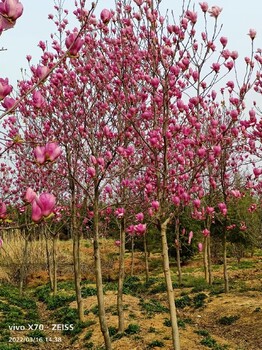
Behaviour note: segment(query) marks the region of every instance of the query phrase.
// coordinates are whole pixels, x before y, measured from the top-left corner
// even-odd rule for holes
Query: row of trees
[[[94,243],[94,258],[100,325],[106,348],[112,349],[105,314],[99,240],[101,233],[115,218],[119,232],[120,249],[118,298],[119,332],[124,330],[123,295],[125,235],[144,235],[150,224],[155,226],[161,245],[174,348],[180,350],[180,345],[169,260],[167,236],[169,227],[173,225],[178,271],[181,279],[180,252],[180,239],[184,212],[189,212],[193,221],[202,222],[203,246],[206,278],[212,283],[210,235],[219,227],[223,240],[223,253],[225,292],[229,291],[227,269],[227,240],[234,230],[244,230],[245,222],[240,228],[230,218],[229,211],[230,203],[241,201],[245,195],[251,198],[249,212],[255,212],[260,205],[261,185],[261,120],[258,106],[246,107],[245,100],[248,93],[254,90],[261,94],[262,78],[261,67],[262,59],[261,50],[254,50],[255,31],[250,29],[251,53],[245,59],[245,72],[239,76],[237,72],[238,53],[227,48],[227,38],[220,35],[218,18],[222,10],[201,2],[197,13],[185,0],[179,17],[161,13],[160,2],[151,0],[118,1],[114,10],[103,9],[98,19],[94,14],[95,4],[88,11],[83,0],[76,5],[74,13],[81,27],[71,30],[61,1],[56,1],[57,14],[54,18],[58,35],[52,36],[51,51],[41,40],[39,46],[43,52],[38,66],[30,65],[32,77],[19,81],[17,98],[8,97],[12,89],[6,80],[1,80],[2,104],[6,110],[3,114],[4,142],[2,153],[2,184],[2,220],[9,214],[7,208],[32,212],[31,220],[39,225],[49,220],[60,221],[63,212],[68,216],[73,246],[75,285],[79,317],[82,321],[84,315],[80,282],[80,234],[83,229],[91,229]],[[202,32],[197,31],[199,14],[204,22]],[[236,181],[240,173],[244,181]],[[190,232],[190,241],[194,232]]]

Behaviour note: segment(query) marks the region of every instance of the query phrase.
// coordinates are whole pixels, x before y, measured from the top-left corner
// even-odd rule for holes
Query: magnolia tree
[[[105,203],[115,206],[115,214],[120,223],[121,233],[120,246],[123,259],[125,235],[125,207],[128,195],[129,205],[137,204],[135,192],[143,199],[144,213],[134,213],[137,224],[126,230],[144,234],[146,226],[145,218],[157,227],[162,247],[163,266],[170,312],[173,345],[176,350],[180,350],[180,345],[172,281],[168,255],[167,228],[173,222],[177,222],[184,208],[193,208],[193,216],[198,219],[209,215],[212,221],[213,208],[218,207],[222,215],[226,216],[228,190],[228,164],[234,160],[226,154],[231,146],[238,152],[240,148],[239,135],[245,140],[246,135],[239,120],[244,107],[243,101],[251,83],[251,75],[254,65],[253,58],[246,59],[247,72],[242,83],[236,89],[233,82],[225,77],[236,69],[237,52],[227,49],[227,39],[220,36],[218,21],[221,10],[218,6],[209,7],[207,3],[200,3],[198,13],[185,4],[178,18],[161,15],[159,1],[147,0],[117,1],[115,11],[104,9],[98,18],[84,7],[86,1],[81,1],[74,12],[81,25],[81,29],[68,30],[68,21],[64,18],[58,24],[59,40],[53,39],[51,53],[42,41],[39,45],[43,52],[38,67],[31,66],[32,78],[19,82],[20,94],[25,102],[19,104],[19,114],[12,124],[9,134],[10,140],[22,140],[26,144],[24,158],[29,160],[33,158],[40,164],[56,160],[56,165],[48,170],[58,172],[65,180],[64,193],[68,194],[71,210],[71,228],[74,244],[75,279],[79,317],[83,317],[80,282],[79,259],[78,208],[89,208],[87,217],[93,229],[95,267],[100,325],[107,350],[112,348],[105,316],[99,241],[101,221]],[[213,189],[219,181],[223,192],[222,202],[210,203],[203,209],[207,181]],[[197,33],[198,15],[203,17],[203,32]],[[41,208],[40,219],[45,215],[40,205],[41,199],[34,197],[33,204]],[[220,99],[217,93],[222,87],[230,92]],[[124,272],[122,258],[120,266],[120,290]],[[210,219],[208,219],[204,235],[209,236]],[[252,30],[249,34],[253,42],[256,33]],[[23,153],[23,143],[15,147]],[[121,289],[118,295],[121,315]],[[176,238],[179,247],[179,234]],[[218,178],[214,169],[220,173]],[[123,329],[123,320],[119,329]]]

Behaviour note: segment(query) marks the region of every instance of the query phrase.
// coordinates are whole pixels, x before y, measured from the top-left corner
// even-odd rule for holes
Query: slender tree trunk
[[[134,236],[131,236],[131,276],[134,276]]]
[[[52,257],[53,263],[53,279],[52,277],[53,283],[53,294],[56,295],[57,293],[57,245],[58,237],[59,236],[55,235],[51,238],[53,238]]]
[[[53,277],[52,264],[50,256],[51,254],[49,248],[48,241],[48,237],[45,231],[44,235],[45,235],[46,256],[47,260],[47,266],[49,278],[50,284],[50,288],[53,292],[54,288],[53,281]]]
[[[148,257],[147,240],[146,233],[145,231],[143,238],[144,247],[145,263],[146,280],[147,283],[149,279],[149,266]]]
[[[77,230],[76,217],[76,209],[75,194],[74,187],[72,191],[71,218],[71,233],[73,240],[73,255],[74,275],[75,289],[79,320],[83,321],[84,317],[83,302],[81,292],[81,280],[80,259],[80,243],[79,234]]]
[[[175,230],[176,244],[175,242],[176,251],[176,261],[177,265],[178,283],[180,287],[182,283],[182,272],[181,265],[180,248],[180,242],[179,225],[179,221],[177,218],[176,223]]]
[[[125,273],[124,257],[125,251],[125,223],[123,218],[120,224],[120,239],[121,245],[120,243],[119,260],[119,269],[118,288],[117,301],[118,321],[118,332],[123,334],[124,330],[124,318],[123,297],[123,289]]]
[[[172,334],[173,344],[175,350],[180,350],[180,344],[178,327],[177,320],[176,308],[174,298],[174,294],[171,276],[171,274],[169,262],[168,249],[166,233],[167,229],[167,225],[169,221],[169,219],[167,220],[161,224],[161,238],[162,248],[163,268],[165,277],[169,307],[171,323]]]
[[[97,295],[99,314],[100,328],[104,338],[105,346],[106,350],[111,350],[112,348],[107,324],[106,319],[104,301],[103,288],[102,277],[101,260],[99,242],[99,222],[98,209],[99,211],[98,204],[98,192],[96,188],[95,192],[94,207],[93,209],[94,213],[93,223],[94,227],[94,250],[95,268]]]
[[[19,286],[19,294],[20,298],[23,294],[23,291],[24,283],[26,272],[26,268],[28,257],[28,243],[30,235],[30,232],[28,235],[25,231],[25,242],[23,252],[22,263],[20,269]]]
[[[209,235],[207,238],[207,255],[208,271],[208,284],[211,285],[212,285],[213,281],[212,271],[212,267],[211,250],[211,238]]]
[[[205,279],[208,283],[208,250],[207,241],[207,237],[204,237],[203,248],[203,261],[204,269]]]
[[[223,265],[224,283],[224,292],[227,293],[229,292],[229,281],[228,277],[227,262],[227,249],[226,234],[226,230],[224,226],[223,239]]]

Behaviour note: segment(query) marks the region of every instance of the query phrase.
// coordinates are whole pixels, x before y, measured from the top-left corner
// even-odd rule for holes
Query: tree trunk
[[[73,240],[73,254],[74,276],[75,288],[77,305],[79,320],[83,322],[84,316],[83,303],[82,299],[81,290],[81,280],[80,259],[80,243],[79,234],[77,230],[76,217],[76,210],[75,195],[74,188],[72,192],[71,223],[71,233]]]
[[[204,237],[203,248],[203,261],[204,269],[205,279],[208,283],[208,252],[207,241],[207,237]]]
[[[227,261],[227,249],[226,234],[226,230],[224,227],[223,238],[223,265],[224,283],[224,292],[227,293],[229,292],[229,282],[228,278]]]
[[[99,242],[99,222],[98,209],[99,211],[98,204],[98,195],[97,190],[95,190],[94,209],[93,207],[94,215],[93,219],[94,231],[94,248],[95,270],[96,280],[97,294],[98,306],[99,314],[100,328],[104,338],[105,346],[106,350],[111,350],[112,348],[107,324],[105,314],[104,298],[103,291],[102,275],[101,262]]]
[[[53,241],[52,253],[53,265],[53,279],[52,277],[53,283],[53,294],[56,295],[57,293],[57,242],[58,238],[57,235],[55,235],[52,237]]]
[[[167,227],[169,220],[166,220],[165,222],[161,224],[161,237],[162,249],[163,267],[165,278],[167,290],[167,294],[168,298],[172,333],[173,345],[175,350],[180,350],[180,344],[178,326],[177,321],[176,308],[174,298],[174,294],[172,282],[169,262],[168,249],[166,233]]]
[[[23,291],[24,283],[26,272],[26,268],[28,256],[28,241],[30,236],[30,232],[28,235],[25,231],[25,241],[23,253],[22,262],[20,269],[19,284],[19,294],[20,298],[23,294]]]
[[[134,238],[135,237],[131,236],[131,276],[134,276]]]
[[[144,248],[145,262],[145,266],[146,278],[146,282],[148,282],[149,278],[149,268],[148,255],[149,257],[148,253],[147,246],[146,231],[144,234],[143,240],[144,238]]]
[[[179,226],[179,220],[176,220],[175,233],[176,240],[175,244],[176,250],[176,261],[177,265],[178,283],[180,287],[182,283],[182,272],[181,265],[180,248],[180,243]]]
[[[207,242],[207,255],[208,271],[208,284],[211,285],[212,285],[213,281],[212,271],[212,267],[211,252],[211,239],[209,235],[207,238],[206,244]]]
[[[125,251],[125,223],[123,218],[120,224],[120,239],[121,245],[120,243],[119,258],[119,269],[118,288],[117,301],[118,321],[118,332],[123,334],[124,330],[124,318],[123,297],[123,289],[125,273],[124,257]]]
[[[48,237],[45,231],[46,248],[47,265],[48,272],[50,284],[50,288],[52,291],[54,290],[53,279],[52,264],[50,256],[51,255],[50,252],[48,242]]]

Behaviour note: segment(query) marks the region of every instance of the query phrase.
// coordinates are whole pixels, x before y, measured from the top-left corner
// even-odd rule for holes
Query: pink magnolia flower
[[[153,201],[151,204],[152,208],[156,211],[158,210],[160,205],[158,201]]]
[[[36,197],[36,193],[31,189],[33,188],[28,187],[26,191],[26,193],[24,197],[24,201],[28,203],[32,203],[35,199]]]
[[[205,13],[208,11],[208,7],[209,7],[207,2],[202,2],[204,3],[199,3],[200,6],[202,11]]]
[[[0,78],[0,100],[3,100],[6,96],[10,94],[12,90],[12,86],[10,85],[9,84],[8,78],[4,79]]]
[[[38,146],[34,149],[33,153],[37,163],[42,164],[45,162],[45,147],[43,146]]]
[[[96,173],[96,171],[94,167],[88,167],[87,170],[87,174],[91,177],[95,177]]]
[[[123,208],[117,208],[115,211],[115,216],[116,214],[117,218],[121,218],[124,217],[125,211],[125,209]]]
[[[5,219],[6,217],[7,209],[5,203],[1,202],[0,203],[0,219]]]
[[[220,42],[224,48],[227,44],[228,40],[226,37],[221,37],[220,40]]]
[[[253,172],[256,178],[260,176],[262,173],[262,168],[255,168],[254,167]]]
[[[65,41],[65,44],[70,56],[76,57],[77,55],[84,43],[84,40],[78,37],[78,32],[73,32],[68,35]]]
[[[121,245],[121,241],[120,240],[116,240],[115,242],[115,246],[119,247]]]
[[[5,30],[9,29],[13,27],[17,19],[22,15],[23,11],[23,5],[18,1],[20,0],[3,0],[0,4],[0,33],[4,30]]]
[[[60,146],[55,142],[50,142],[52,143],[47,143],[45,147],[45,159],[51,161],[51,162],[55,160],[59,157],[62,152],[62,150]]]
[[[55,196],[53,194],[47,193],[43,193],[38,197],[36,197],[35,201],[40,208],[41,210],[42,216],[48,217],[53,211],[55,206],[56,200]]]
[[[195,199],[194,201],[193,199],[193,204],[196,208],[200,208],[201,203],[200,199]]]
[[[5,98],[2,103],[1,103],[3,107],[7,110],[8,110],[13,107],[16,102],[16,100],[10,97],[5,97]]]
[[[254,40],[257,34],[256,30],[254,29],[250,29],[248,35],[250,36],[251,40]]]
[[[101,21],[105,24],[109,24],[108,23],[112,17],[112,12],[111,14],[110,10],[106,9],[103,9],[100,15],[100,17]]]
[[[210,231],[206,228],[202,231],[202,234],[206,237],[210,235]]]
[[[212,6],[210,10],[208,11],[211,17],[217,18],[218,17],[222,10],[223,9],[217,6]]]
[[[202,252],[203,248],[203,244],[202,243],[198,243],[198,248],[199,252]]]
[[[140,222],[142,222],[144,219],[144,215],[141,211],[140,213],[136,214],[136,220]]]
[[[227,213],[227,208],[225,203],[219,203],[218,206],[219,209],[223,216],[224,214],[224,217]]]
[[[134,229],[138,236],[139,235],[143,235],[145,233],[146,229],[146,224],[139,223],[139,224],[134,226]]]
[[[36,76],[40,79],[44,79],[48,74],[50,70],[47,66],[38,65],[35,72]]]
[[[42,218],[43,217],[41,208],[40,207],[37,203],[35,199],[32,203],[32,217],[31,215],[32,221],[37,222],[39,222]]]
[[[191,230],[189,233],[188,242],[189,246],[190,245],[193,237],[193,233]]]
[[[42,95],[40,92],[35,90],[33,93],[33,105],[38,108],[40,108],[42,106],[45,101],[44,97]]]

